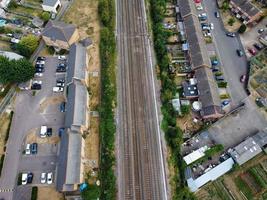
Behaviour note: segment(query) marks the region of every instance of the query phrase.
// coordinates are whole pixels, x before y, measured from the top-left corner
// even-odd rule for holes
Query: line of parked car
[[[33,143],[31,144],[27,144],[26,147],[25,151],[25,155],[37,154],[38,148],[38,144],[37,143]]]
[[[44,64],[45,66],[45,57],[40,57],[42,56],[38,57],[35,65],[35,72],[34,77],[37,78],[38,78],[43,76],[43,72],[45,71]],[[36,79],[32,81],[31,89],[34,90],[41,90],[42,86],[42,81],[40,80],[36,80]]]
[[[40,182],[43,184],[52,184],[53,182],[53,174],[52,172],[48,172],[48,173],[43,172],[42,174],[41,172]],[[22,173],[21,180],[22,185],[31,184],[33,180],[33,178],[34,176],[32,172],[28,172],[26,173]]]

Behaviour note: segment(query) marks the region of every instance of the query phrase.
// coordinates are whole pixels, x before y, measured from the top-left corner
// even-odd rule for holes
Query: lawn
[[[13,7],[7,10],[11,10],[9,11],[14,12],[16,13],[28,15],[33,17],[37,17],[40,16],[40,15],[43,11],[40,9],[35,9],[18,5],[17,7]]]

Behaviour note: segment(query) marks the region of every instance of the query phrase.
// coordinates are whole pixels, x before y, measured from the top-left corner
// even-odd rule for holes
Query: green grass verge
[[[253,200],[253,194],[250,188],[241,178],[241,177],[238,176],[234,181],[239,190],[245,195],[248,200]]]
[[[37,200],[38,194],[38,187],[34,186],[33,188],[32,186],[31,196],[31,200]]]

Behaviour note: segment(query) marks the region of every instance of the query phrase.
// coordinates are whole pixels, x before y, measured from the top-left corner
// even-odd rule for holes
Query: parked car
[[[53,21],[56,17],[56,13],[52,12],[51,14],[51,18]]]
[[[47,133],[47,126],[41,126],[40,132],[40,136],[41,138],[45,138]]]
[[[217,11],[215,12],[214,13],[214,14],[216,18],[220,18],[220,15],[218,11]]]
[[[39,84],[33,84],[32,83],[31,90],[41,90],[42,86]]]
[[[40,65],[44,65],[45,63],[45,61],[43,60],[37,60],[36,64]]]
[[[60,112],[66,112],[66,102],[62,102],[60,105]]]
[[[196,9],[200,11],[201,10],[203,10],[203,6],[202,5],[198,5],[197,7],[196,5]]]
[[[43,73],[36,73],[35,72],[34,77],[42,77],[43,75]]]
[[[212,60],[211,62],[212,66],[217,66],[219,64],[218,60]]]
[[[62,55],[59,55],[58,58],[60,60],[66,60],[66,56]]]
[[[65,83],[65,78],[59,78],[58,80],[57,78],[57,83]]]
[[[61,72],[66,72],[66,68],[64,67],[65,68],[61,67],[59,68],[58,69],[57,67],[56,72],[60,73]]]
[[[44,68],[36,68],[35,71],[35,73],[43,73],[45,71]]]
[[[53,87],[53,92],[63,92],[64,90],[64,88],[62,87]]]
[[[229,104],[231,102],[229,100],[225,100],[222,102],[222,106],[225,106]]]
[[[217,66],[212,66],[212,70],[213,72],[217,72],[221,69]]]
[[[258,30],[259,35],[260,34],[264,32],[264,29],[262,28]]]
[[[42,85],[42,81],[40,80],[34,80],[33,79],[32,84],[37,84]]]
[[[213,23],[209,23],[211,24],[209,25],[211,30],[215,29],[214,28],[214,24]]]
[[[53,180],[53,176],[52,172],[49,172],[47,175],[47,184],[52,184]]]
[[[37,61],[45,61],[46,59],[46,58],[42,56],[38,56],[40,57],[37,57]]]
[[[28,144],[26,146],[25,153],[26,155],[30,155],[31,153],[31,151],[30,146],[32,145]]]
[[[224,81],[224,77],[222,76],[215,76],[216,81]]]
[[[64,83],[56,83],[56,86],[60,87],[64,87]]]
[[[237,49],[236,51],[238,56],[241,57],[244,55],[243,51],[241,49]]]
[[[248,50],[250,54],[254,56],[255,54],[256,56],[256,50],[253,48],[249,48]]]
[[[48,137],[52,136],[52,128],[47,128],[47,135]]]
[[[36,63],[35,66],[35,68],[44,68],[44,64],[38,63]]]
[[[240,78],[240,82],[243,83],[244,83],[246,79],[246,75],[242,75]]]
[[[227,31],[226,36],[231,37],[235,37],[236,36],[235,33],[229,32],[228,33]]]
[[[261,44],[259,43],[254,43],[253,45],[256,49],[260,51],[261,50],[265,47]]]
[[[58,132],[58,136],[61,137],[62,135],[63,133],[64,135],[65,128],[61,127],[62,128],[59,128]]]
[[[44,184],[46,183],[46,173],[42,172],[44,173],[41,173],[41,183]]]
[[[27,175],[27,183],[32,183],[33,177],[33,173],[29,172]]]
[[[22,175],[21,179],[22,185],[26,185],[27,183],[28,173],[22,173]]]
[[[37,154],[38,148],[37,150],[38,146],[37,143],[32,143],[31,146],[31,150],[32,154]]]
[[[205,21],[207,18],[207,14],[206,13],[202,13],[198,15],[199,20],[201,21]]]

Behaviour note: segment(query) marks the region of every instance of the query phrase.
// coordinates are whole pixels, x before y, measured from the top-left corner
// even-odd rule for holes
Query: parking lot
[[[64,127],[64,112],[60,112],[60,105],[64,100],[63,92],[53,92],[53,89],[56,85],[56,80],[59,78],[65,78],[65,73],[56,73],[56,69],[59,62],[58,57],[50,57],[45,60],[44,71],[42,76],[34,79],[42,81],[41,90],[31,91],[33,90],[23,91],[18,94],[15,105],[14,115],[10,131],[10,135],[7,145],[6,156],[4,162],[0,184],[0,189],[16,189],[17,185],[17,180],[19,173],[32,172],[34,176],[33,177],[32,185],[40,185],[41,172],[52,172],[54,178],[57,161],[57,155],[60,138],[58,135],[59,128]],[[36,143],[38,144],[37,153],[33,155],[25,155],[26,144]],[[52,134],[50,137],[40,138],[40,127],[44,125],[52,129]],[[13,194],[9,191],[0,193],[0,198],[10,199]],[[23,185],[18,188],[23,191],[23,187],[28,188]]]

